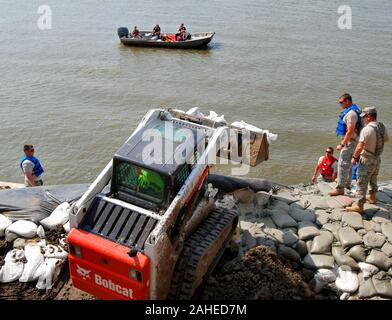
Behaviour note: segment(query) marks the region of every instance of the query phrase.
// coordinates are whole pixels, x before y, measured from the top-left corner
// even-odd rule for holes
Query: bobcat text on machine
[[[176,110],[153,109],[146,114],[136,129],[84,194],[71,209],[70,216],[71,230],[68,235],[70,275],[74,286],[102,299],[189,299],[193,297],[219,260],[237,225],[238,217],[235,211],[216,208],[213,189],[206,183],[211,160],[218,156],[233,159],[244,153],[250,154],[244,161],[253,166],[268,159],[268,144],[266,135],[234,127],[221,122],[215,122],[205,117],[195,116]],[[145,139],[147,132],[151,132],[162,139],[151,142]],[[157,153],[161,161],[146,161],[146,155],[157,158]],[[242,146],[235,156],[234,146]]]

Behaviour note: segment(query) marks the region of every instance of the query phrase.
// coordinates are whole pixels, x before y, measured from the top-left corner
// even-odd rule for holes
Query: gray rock
[[[358,262],[365,262],[366,260],[366,251],[364,247],[360,245],[355,245],[357,246],[353,246],[348,252],[348,255],[354,259]]]
[[[372,278],[368,278],[370,279],[360,281],[360,283],[358,295],[361,298],[370,298],[377,295],[377,292],[373,284]]]
[[[298,222],[304,221],[308,221],[313,222],[316,220],[316,216],[311,210],[307,210],[294,208],[291,207],[289,213],[289,214],[292,218]]]
[[[360,214],[356,212],[347,212],[343,214],[342,218],[342,222],[355,229],[356,230],[360,229],[364,227],[363,225],[362,218],[361,214]]]
[[[301,258],[299,253],[293,249],[289,247],[283,245],[279,245],[278,250],[278,254],[279,254],[288,259],[291,260],[298,262],[300,262]]]
[[[374,248],[381,248],[385,242],[385,240],[386,240],[384,235],[379,233],[375,233],[374,231],[370,231],[363,237],[364,243],[367,247]]]
[[[392,257],[392,244],[391,244],[388,242],[387,242],[382,246],[381,250],[389,257]]]
[[[315,211],[316,219],[315,223],[316,222],[319,226],[325,225],[324,224],[328,223],[328,222],[330,218],[330,213],[329,213],[324,210],[319,209]]]
[[[276,210],[272,210],[271,213],[271,217],[273,221],[278,227],[283,228],[291,227],[295,227],[297,226],[297,222],[292,218],[287,213]]]
[[[26,244],[26,240],[22,238],[18,238],[13,241],[13,248],[18,249],[20,249],[24,248],[25,244]]]
[[[343,227],[339,229],[338,234],[339,239],[341,244],[344,248],[348,248],[358,244],[362,243],[362,239],[361,237],[353,228],[349,227]]]
[[[392,265],[392,259],[387,257],[385,253],[384,252],[373,249],[370,253],[366,259],[366,263],[372,264],[378,267],[383,270],[388,270]]]
[[[391,221],[389,216],[389,212],[383,211],[384,210],[380,210],[376,212],[371,220],[377,223],[390,223],[390,221]]]
[[[313,254],[324,254],[331,251],[331,247],[333,242],[334,237],[332,233],[328,231],[320,231],[320,235],[314,237],[310,253]]]
[[[265,207],[269,204],[271,199],[271,195],[263,191],[260,191],[255,194],[256,204],[259,206],[264,208]]]
[[[327,230],[328,231],[332,232],[333,236],[334,234],[335,239],[339,240],[338,233],[338,232],[340,228],[340,224],[334,223],[328,223],[323,225],[323,229]]]
[[[344,250],[340,247],[332,247],[332,255],[339,266],[347,266],[354,270],[358,270],[359,269],[358,265],[354,259],[344,253]]]
[[[298,231],[299,239],[302,240],[307,240],[312,238],[320,234],[320,232],[318,228],[311,222],[307,221],[303,221],[298,224]]]
[[[385,235],[388,240],[388,241],[392,242],[392,223],[390,222],[388,223],[383,223],[381,226],[382,233]]]
[[[316,255],[307,254],[303,260],[303,264],[309,268],[314,269],[318,269],[323,268],[332,269],[334,265],[334,258],[331,256],[314,254]]]
[[[372,277],[374,287],[377,292],[378,295],[385,298],[392,298],[392,287],[391,282],[386,273],[382,271]]]
[[[307,247],[305,241],[301,240],[300,240],[295,244],[294,248],[300,255],[302,257],[306,256],[308,254]]]
[[[376,232],[381,232],[381,226],[380,224],[373,221],[363,220],[363,224],[366,231],[370,231],[372,230]]]

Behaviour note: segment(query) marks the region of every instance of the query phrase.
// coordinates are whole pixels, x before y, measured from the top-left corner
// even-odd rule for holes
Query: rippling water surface
[[[214,110],[230,121],[243,120],[278,134],[278,141],[271,145],[269,161],[251,170],[251,174],[283,183],[296,183],[309,181],[315,163],[327,145],[335,146],[338,142],[334,130],[339,110],[337,99],[342,92],[350,92],[360,106],[377,105],[381,119],[387,126],[392,137],[392,4],[390,0],[366,1],[344,1],[353,8],[353,30],[339,30],[337,26],[339,1],[306,0],[302,1],[278,0],[155,1],[149,0],[119,1],[45,1],[52,8],[52,30],[39,30],[37,25],[39,1],[0,1],[0,138],[2,149],[0,153],[0,180],[21,182],[23,178],[18,163],[24,143],[31,142],[46,171],[46,184],[91,182],[132,131],[150,107],[173,107],[185,110],[197,106],[204,112]],[[117,27],[124,26],[148,29],[159,23],[164,32],[175,31],[182,21],[190,32],[215,31],[216,35],[208,50],[192,50],[188,51],[125,47],[120,44],[116,32]],[[392,144],[384,151],[381,175],[384,179],[392,179]],[[219,171],[230,172],[226,167],[219,167]]]

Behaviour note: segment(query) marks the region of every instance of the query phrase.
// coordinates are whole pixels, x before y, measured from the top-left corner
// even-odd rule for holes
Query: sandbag
[[[0,283],[7,283],[12,282],[18,280],[21,276],[23,272],[24,266],[23,260],[24,256],[24,251],[20,249],[13,249],[7,253],[4,259],[4,264],[0,270]]]
[[[292,218],[298,222],[305,221],[315,222],[316,220],[316,216],[313,211],[301,209],[290,207],[289,214]]]
[[[376,212],[372,218],[372,221],[382,224],[383,223],[390,223],[391,220],[390,219],[389,212],[386,212],[382,210],[380,210]]]
[[[64,260],[68,257],[68,253],[60,246],[57,246],[50,244],[44,247],[44,257],[47,258],[54,258]]]
[[[320,234],[320,232],[318,228],[311,222],[307,221],[303,221],[298,224],[298,235],[300,240],[307,240],[316,236]]]
[[[366,250],[363,246],[359,245],[355,245],[357,246],[353,246],[348,252],[348,255],[358,262],[365,262],[366,258]]]
[[[278,250],[278,254],[279,254],[288,259],[293,261],[298,262],[301,260],[300,254],[298,252],[291,248],[283,245],[279,245]]]
[[[5,235],[5,229],[12,224],[12,221],[7,217],[1,214],[0,215],[0,237],[4,237]]]
[[[336,280],[336,276],[334,272],[332,270],[328,269],[318,269],[314,277],[318,279],[323,282],[328,283],[334,282]]]
[[[359,284],[358,278],[357,274],[349,270],[339,267],[337,273],[337,277],[335,283],[336,286],[341,290],[345,292],[352,293],[353,293],[358,290]]]
[[[295,249],[300,255],[302,257],[306,256],[308,253],[307,247],[305,242],[303,240],[299,240],[295,245],[294,247]]]
[[[343,227],[338,230],[338,234],[339,240],[343,248],[348,248],[358,244],[362,243],[362,239],[361,237],[353,228],[349,227]]]
[[[360,229],[364,227],[363,225],[362,218],[361,214],[360,214],[356,212],[347,212],[342,215],[342,222],[347,224],[349,226],[356,230]]]
[[[388,298],[392,299],[392,287],[391,282],[389,278],[386,273],[382,271],[372,277],[373,283],[378,295],[382,297]]]
[[[386,242],[381,249],[388,257],[392,257],[392,244],[391,244],[388,242]]]
[[[363,277],[366,278],[370,277],[375,274],[379,271],[379,269],[378,267],[368,263],[360,262],[359,261],[358,266],[363,274]]]
[[[332,269],[334,265],[334,259],[332,256],[315,254],[314,255],[310,254],[307,254],[303,260],[303,264],[309,268],[314,269],[318,269],[323,268]]]
[[[370,231],[363,237],[364,243],[365,245],[370,248],[381,248],[385,242],[386,239],[384,235],[379,233],[375,233],[374,231]]]
[[[40,268],[41,266],[44,262],[44,257],[42,253],[41,254],[41,250],[40,246],[36,245],[31,245],[29,244],[25,246],[25,256],[27,260],[27,262],[24,267],[23,273],[19,279],[20,282],[26,282],[33,281],[39,278],[41,270]]]
[[[69,221],[63,225],[63,227],[64,231],[68,234],[70,230],[70,222]]]
[[[62,225],[66,223],[69,219],[69,212],[70,204],[67,202],[63,202],[63,203],[56,207],[56,208],[50,215],[50,216],[40,221],[40,224],[45,228],[51,230],[55,229],[58,225]]]
[[[44,237],[45,239],[45,231],[43,227],[41,226],[43,225],[39,225],[36,232],[39,238],[43,239]]]
[[[236,203],[236,202],[233,195],[231,194],[225,194],[222,199],[217,200],[215,203],[216,206],[222,208],[228,209],[229,210],[235,207]]]
[[[315,211],[316,219],[315,221],[317,225],[321,226],[327,223],[330,219],[330,214],[324,210],[319,209]]]
[[[60,262],[61,262],[61,259],[51,258],[46,258],[44,262],[41,266],[40,275],[37,283],[36,286],[37,289],[44,290],[44,289],[48,290],[52,289],[53,282],[52,284],[52,282],[54,273],[56,269],[56,265]]]
[[[360,283],[358,295],[359,298],[370,298],[377,295],[377,292],[373,284],[373,282],[371,278],[364,280],[361,282]]]
[[[280,243],[282,244],[289,245],[289,246],[295,244],[298,240],[298,236],[291,231],[282,231],[278,229],[266,227],[263,231],[267,234],[271,236],[275,239]]]
[[[236,190],[232,193],[235,199],[241,203],[253,203],[255,200],[255,192],[249,188],[244,188]]]
[[[339,240],[338,234],[339,228],[340,230],[340,225],[337,223],[325,223],[322,228],[328,231],[332,232],[332,233],[337,240]]]
[[[30,221],[24,220],[18,220],[13,223],[5,230],[6,240],[8,241],[12,241],[16,239],[15,235],[26,238],[32,238],[36,236],[37,226],[36,224]]]
[[[297,227],[297,222],[286,213],[275,210],[272,210],[271,213],[271,217],[274,223],[280,228],[286,228],[293,227]]]
[[[264,208],[265,207],[270,203],[271,199],[271,195],[263,191],[258,191],[255,195],[256,204],[259,206]]]
[[[290,206],[285,202],[277,200],[274,200],[271,204],[270,202],[269,208],[270,210],[288,214],[290,210]]]
[[[382,233],[385,235],[388,240],[388,241],[392,242],[392,223],[383,223],[381,226]]]
[[[332,250],[332,255],[339,266],[347,266],[351,268],[352,269],[356,270],[358,269],[358,265],[354,259],[344,253],[344,250],[340,247],[333,247]]]
[[[321,254],[326,253],[331,251],[331,247],[334,238],[332,233],[328,231],[320,231],[320,235],[314,237],[310,253],[314,254],[321,253]]]
[[[383,270],[388,270],[392,265],[392,259],[387,257],[385,253],[384,252],[373,249],[368,256],[366,260],[367,263],[372,264],[378,267]]]

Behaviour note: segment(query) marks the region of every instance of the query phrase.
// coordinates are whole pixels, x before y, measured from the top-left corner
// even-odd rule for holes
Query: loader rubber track
[[[224,251],[237,225],[238,217],[236,211],[231,211],[221,208],[217,208],[209,214],[209,215],[200,225],[194,233],[185,240],[183,249],[177,261],[173,274],[170,290],[167,299],[174,300],[183,300],[196,299],[201,293],[203,284],[215,267]]]

